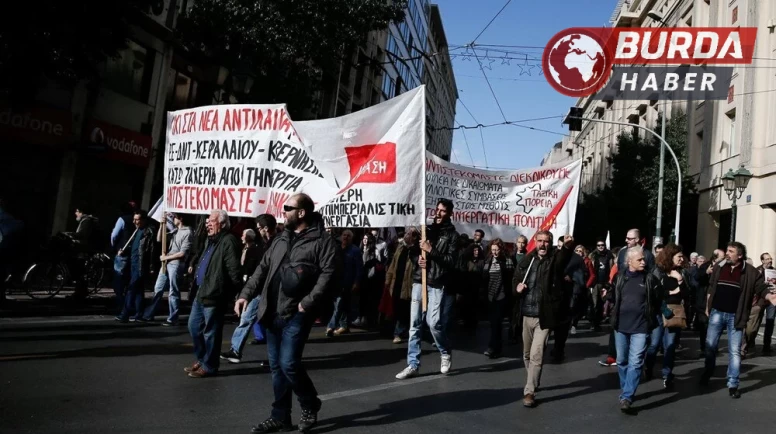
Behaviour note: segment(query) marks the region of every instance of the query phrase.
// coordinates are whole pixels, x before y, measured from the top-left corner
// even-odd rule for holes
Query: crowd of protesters
[[[770,253],[760,255],[761,266],[755,268],[742,243],[733,242],[707,256],[684,253],[682,246],[671,243],[647,249],[638,229],[627,231],[624,248],[611,250],[603,239],[591,249],[574,243],[572,235],[556,237],[549,231],[539,230],[530,240],[523,235],[510,242],[498,238],[486,240],[483,229],[461,235],[451,220],[453,202],[439,199],[432,224],[425,229],[410,227],[394,230],[325,228],[309,197],[298,193],[284,205],[285,226],[266,213],[254,219],[231,217],[222,209],[197,218],[185,214],[163,213],[160,225],[132,203],[125,205],[109,236],[114,255],[114,287],[118,322],[153,322],[166,292],[168,309],[161,326],[179,327],[182,293],[187,291],[191,309],[188,321],[196,361],[184,370],[191,379],[216,376],[222,360],[239,364],[252,331],[254,344],[266,343],[275,396],[271,417],[255,427],[253,432],[277,432],[291,428],[291,394],[297,394],[302,410],[299,428],[304,431],[315,425],[321,401],[302,363],[303,347],[312,327],[319,324],[333,340],[355,329],[380,329],[388,325],[394,345],[407,342],[407,366],[395,376],[402,381],[420,374],[422,333],[427,329],[440,356],[439,373],[448,374],[453,367],[453,345],[448,333],[455,319],[463,330],[474,330],[483,318],[490,330],[481,348],[485,357],[500,358],[506,342],[521,345],[526,373],[523,406],[536,407],[545,350],[552,335],[551,359],[558,364],[564,362],[568,337],[582,332],[585,319],[591,332],[602,332],[602,324],[610,323],[608,355],[599,364],[618,367],[621,387],[620,410],[629,412],[640,381],[653,379],[659,353],[663,354],[660,374],[665,388],[674,387],[673,372],[683,330],[697,330],[705,369],[699,382],[706,384],[713,373],[720,335],[727,330],[730,361],[726,377],[731,398],[739,398],[740,359],[754,354],[756,334],[765,318],[764,354],[770,354],[776,307],[776,279],[766,278],[773,266]],[[97,231],[98,220],[80,208],[75,211],[79,226],[73,238],[87,244]],[[232,303],[239,322],[233,334],[229,351],[221,352],[223,325]],[[153,288],[153,297],[145,299],[146,287]]]

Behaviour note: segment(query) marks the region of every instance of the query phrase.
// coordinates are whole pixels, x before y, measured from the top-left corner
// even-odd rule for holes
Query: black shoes
[[[729,394],[731,398],[735,399],[739,399],[741,396],[741,394],[738,388],[729,388]]]
[[[620,408],[621,412],[627,414],[631,414],[632,412],[631,402],[626,399],[624,399],[620,401]]]
[[[239,364],[241,360],[241,355],[233,350],[234,349],[231,349],[227,352],[225,352],[220,355],[221,360],[227,360],[229,363],[234,364]]]
[[[317,424],[317,413],[310,410],[306,410],[302,409],[301,411],[301,415],[298,427],[299,432],[307,432]]]
[[[251,428],[251,433],[256,434],[272,433],[281,432],[288,432],[293,430],[294,428],[290,421],[286,421],[284,422],[270,417],[260,424]]]

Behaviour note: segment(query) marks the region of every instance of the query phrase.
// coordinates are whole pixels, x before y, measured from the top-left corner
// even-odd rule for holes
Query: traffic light
[[[582,127],[583,108],[579,107],[571,107],[563,123],[569,125],[569,131],[581,131]]]

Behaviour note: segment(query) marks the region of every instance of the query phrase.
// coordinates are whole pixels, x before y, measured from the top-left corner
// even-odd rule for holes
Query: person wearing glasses
[[[339,283],[336,278],[341,272],[341,256],[334,240],[325,230],[321,215],[314,211],[314,202],[308,195],[300,193],[291,197],[284,206],[285,220],[285,230],[270,244],[259,265],[244,287],[235,305],[235,313],[240,317],[252,300],[261,295],[257,317],[259,322],[265,325],[269,365],[271,370],[274,394],[274,400],[270,417],[252,429],[252,433],[266,433],[292,430],[291,415],[293,394],[297,395],[301,409],[298,431],[305,432],[317,424],[317,415],[322,405],[317,391],[302,362],[303,351],[313,324],[321,309],[328,305],[339,288]]]
[[[627,250],[633,247],[641,246],[644,251],[644,255],[646,266],[646,271],[651,272],[655,266],[655,257],[650,250],[642,246],[642,241],[639,229],[634,228],[628,231],[626,235],[626,245],[619,253],[617,261],[618,270],[624,270],[627,266]]]

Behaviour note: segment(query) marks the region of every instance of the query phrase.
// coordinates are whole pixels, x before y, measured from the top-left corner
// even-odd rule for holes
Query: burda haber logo
[[[561,31],[550,40],[544,50],[542,61],[543,72],[550,85],[560,93],[573,97],[590,97],[597,100],[672,99],[696,99],[703,100],[727,98],[734,65],[751,64],[756,36],[756,28],[731,28],[572,28]]]

